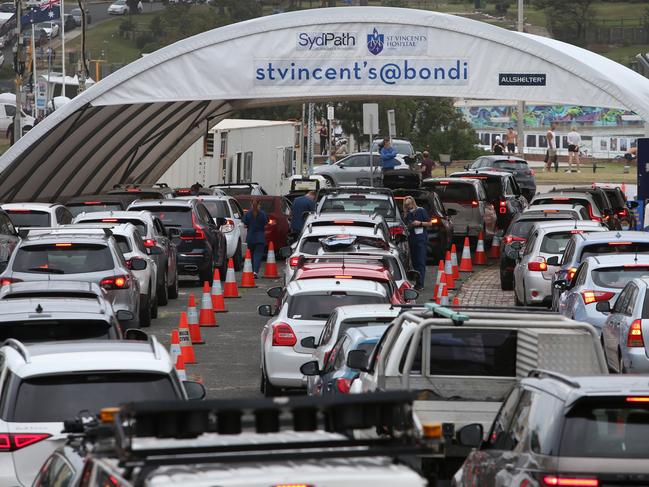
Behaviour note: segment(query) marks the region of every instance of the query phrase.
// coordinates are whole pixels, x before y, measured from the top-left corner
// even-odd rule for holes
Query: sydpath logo
[[[357,33],[353,32],[301,32],[297,34],[297,49],[310,51],[315,50],[345,50],[354,49],[357,44]]]

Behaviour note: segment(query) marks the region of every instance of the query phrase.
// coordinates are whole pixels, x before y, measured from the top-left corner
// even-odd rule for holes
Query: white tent
[[[311,100],[375,99],[381,96],[441,96],[627,108],[649,121],[649,80],[621,65],[585,50],[546,38],[517,33],[472,20],[434,12],[382,7],[344,7],[302,11],[259,18],[197,35],[145,56],[106,78],[43,121],[0,158],[0,201],[40,199],[55,200],[78,194],[104,191],[119,182],[155,182],[202,133],[235,110],[247,107]]]

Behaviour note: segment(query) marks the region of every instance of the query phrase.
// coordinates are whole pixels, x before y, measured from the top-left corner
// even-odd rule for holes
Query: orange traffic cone
[[[219,269],[215,269],[214,274],[211,290],[212,308],[215,313],[223,313],[227,312],[225,305],[221,284],[220,277],[220,273]]]
[[[473,267],[471,255],[469,238],[465,236],[463,247],[459,270],[462,272],[473,272]]]
[[[228,267],[226,275],[226,279],[224,285],[224,298],[239,298],[237,285],[234,272],[233,261],[231,257],[228,262]]]
[[[484,243],[484,238],[483,233],[484,232],[480,231],[476,248],[474,259],[474,264],[479,265],[487,265],[487,257],[485,252]]]
[[[199,317],[196,308],[195,298],[193,292],[189,296],[187,316],[188,326],[190,333],[190,338],[193,344],[201,344],[205,343],[201,335],[199,321]]]
[[[435,302],[440,305],[443,289],[445,289],[447,285],[447,277],[444,271],[442,269],[438,291],[435,297]]]
[[[500,257],[500,242],[501,240],[499,236],[495,235],[492,241],[492,244],[490,248],[490,257],[493,259],[499,259]]]
[[[178,330],[181,355],[185,364],[195,364],[196,362],[194,350],[192,345],[191,336],[187,320],[187,316],[186,312],[181,312]]]
[[[449,304],[449,299],[448,290],[445,282],[442,286],[442,291],[439,304],[443,306],[448,306]]]
[[[178,331],[177,329],[173,329],[171,334],[170,355],[174,363],[176,364],[180,357],[182,360],[182,356],[180,346]]]
[[[244,265],[242,274],[241,279],[240,287],[245,288],[253,288],[257,287],[255,283],[250,251],[248,248],[246,251]]]
[[[199,318],[199,327],[213,327],[217,326],[216,323],[215,316],[212,305],[212,298],[210,292],[210,288],[209,283],[205,280],[203,287],[203,292],[201,302],[201,306]]]
[[[458,279],[460,276],[459,277],[459,272],[457,256],[457,252],[456,245],[453,243],[451,247],[451,254],[452,274],[454,279]]]
[[[275,278],[279,277],[276,260],[274,248],[274,244],[271,240],[268,247],[268,251],[264,273],[264,278]]]
[[[450,251],[446,251],[445,261],[444,266],[444,273],[446,278],[446,282],[447,288],[451,289],[455,289],[455,281],[453,275],[451,257]]]
[[[459,306],[460,304],[459,298],[456,294],[456,296],[454,296],[452,303],[453,306]]]
[[[185,368],[185,364],[182,355],[178,355],[176,359],[175,366],[176,371],[178,376],[180,380],[187,380],[187,376]]]
[[[444,271],[444,261],[440,259],[438,266],[438,270],[436,274],[436,278],[435,283],[433,294],[433,300],[437,300],[438,293],[442,275]]]

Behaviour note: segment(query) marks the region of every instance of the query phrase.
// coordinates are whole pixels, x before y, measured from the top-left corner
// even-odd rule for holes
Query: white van
[[[15,94],[7,93],[2,93],[0,96],[0,135],[4,136],[9,126],[13,121],[16,109],[15,100]],[[22,122],[23,132],[29,131],[34,125],[35,119],[32,117],[22,112]]]

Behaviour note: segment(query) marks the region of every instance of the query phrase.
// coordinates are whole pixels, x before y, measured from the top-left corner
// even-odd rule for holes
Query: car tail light
[[[350,390],[353,379],[342,378],[338,378],[336,381],[336,387],[339,392],[344,394],[348,394]]]
[[[567,274],[567,280],[570,281],[574,278],[575,274],[576,274],[577,268],[572,267],[568,269]]]
[[[229,233],[233,231],[234,229],[234,220],[230,219],[226,219],[226,223],[220,227],[220,230],[224,233]],[[270,225],[270,221],[269,219],[269,223]]]
[[[145,239],[144,238],[143,243],[146,248],[150,248],[155,247],[157,242],[156,241],[155,239]]]
[[[276,219],[270,218],[269,217],[267,225],[276,225],[277,222]]]
[[[540,257],[538,260],[528,262],[528,270],[531,271],[540,271],[542,272],[547,271],[548,267],[546,262],[544,258]]]
[[[629,213],[628,209],[625,208],[621,210],[616,213],[621,217],[626,217],[630,214]]]
[[[107,223],[116,223],[118,220],[115,218],[105,218],[100,221]]]
[[[627,347],[644,347],[644,343],[642,331],[641,321],[639,319],[632,322],[631,326],[629,329],[627,337]]]
[[[505,200],[500,200],[499,205],[499,213],[502,214],[506,214],[507,212],[507,201]]]
[[[55,247],[59,248],[63,248],[72,247],[72,243],[57,243],[56,242]]]
[[[598,479],[590,477],[580,477],[551,475],[547,475],[543,477],[543,485],[548,486],[593,487],[598,487],[599,483]]]
[[[272,346],[293,346],[297,343],[297,339],[290,325],[281,322],[273,325]]]
[[[514,241],[519,241],[523,242],[527,239],[520,237],[519,237],[512,235],[506,235],[504,239],[504,244],[506,245],[511,243]]]
[[[31,210],[27,209],[10,209],[12,210],[8,210],[7,213],[12,214],[18,213],[21,214],[27,214],[32,212]]]
[[[94,205],[98,205],[102,204],[101,201],[86,201],[82,203],[85,205],[90,205],[88,206]]]
[[[441,181],[437,184],[444,185],[448,185],[451,184],[447,181]]]
[[[602,220],[602,218],[595,215],[594,215],[592,206],[590,203],[588,206],[589,215],[591,220],[597,222],[601,222]]]
[[[36,443],[51,437],[51,435],[46,433],[22,433],[8,434],[0,434],[0,452],[9,452],[18,450]]]
[[[433,224],[438,224],[440,220],[438,219],[440,218],[433,217],[432,219],[431,217],[430,223]]]
[[[639,397],[635,396],[633,397],[626,397],[626,402],[631,403],[649,403],[649,397]]]
[[[130,287],[130,276],[110,276],[112,277],[105,278],[100,281],[100,286],[108,290],[113,290],[126,289]]]
[[[289,263],[290,267],[295,268],[298,266],[299,262],[299,257],[291,257],[289,261]]]
[[[5,277],[0,280],[0,286],[4,286],[9,285],[13,283],[20,282],[22,282],[22,280],[15,278]]]
[[[195,215],[192,212],[192,223],[195,234],[192,236],[180,236],[181,240],[204,240],[205,238],[205,234],[201,227],[197,224]]]
[[[616,293],[612,292],[600,291],[585,290],[580,292],[584,302],[586,305],[601,301],[607,301],[614,297]]]
[[[390,235],[393,237],[399,235],[403,235],[405,234],[405,230],[403,226],[401,225],[396,225],[398,226],[390,227]]]
[[[329,357],[330,357],[333,350],[334,349],[327,351],[326,351],[324,355],[323,362],[323,367],[328,363]]]
[[[471,202],[471,206],[475,208],[476,207],[478,207],[479,203],[477,200],[472,200]]]
[[[610,242],[607,244],[611,246],[622,245],[630,245],[633,243],[629,241],[616,241],[614,242]]]

